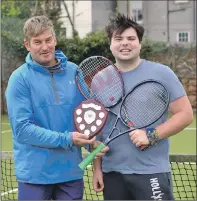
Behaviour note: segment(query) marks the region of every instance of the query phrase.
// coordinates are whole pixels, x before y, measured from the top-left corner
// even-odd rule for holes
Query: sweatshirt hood
[[[47,68],[42,65],[41,65],[36,62],[32,60],[31,54],[29,51],[28,55],[27,55],[25,60],[28,65],[29,65],[35,70],[42,72],[47,72],[48,74],[48,72]],[[55,53],[55,59],[60,62],[60,69],[61,71],[65,71],[67,67],[67,58],[62,51],[58,50],[56,50]]]

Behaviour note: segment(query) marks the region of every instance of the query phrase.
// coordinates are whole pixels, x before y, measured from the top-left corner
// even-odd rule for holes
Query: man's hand
[[[93,162],[93,188],[95,192],[99,192],[103,191],[104,188],[103,175],[101,168],[101,157],[106,154],[106,153],[109,149],[109,148],[107,145],[106,147],[102,149],[99,153],[97,153],[95,158]],[[93,150],[97,148],[101,142],[99,141],[94,141],[92,145],[91,145]]]
[[[146,136],[146,131],[141,129],[136,129],[138,130],[135,130],[129,133],[131,134],[129,134],[131,141],[134,142],[132,143],[136,145],[136,147],[138,147],[146,145],[146,146],[149,145],[149,141],[147,135]]]
[[[102,149],[98,154],[97,152],[95,159],[101,158],[102,156],[106,154],[107,151],[109,151],[109,147],[107,145],[106,147]],[[99,141],[94,141],[92,145],[92,148],[93,150],[97,148],[101,142]]]
[[[93,184],[93,188],[95,192],[101,192],[103,190],[104,186],[103,179],[103,175],[102,171],[98,169],[99,170],[94,170],[93,173],[93,182],[92,180]]]
[[[78,132],[72,132],[72,140],[74,145],[83,146],[88,144],[92,144],[96,139],[96,137],[93,138],[89,140],[89,138],[88,140],[89,136]]]

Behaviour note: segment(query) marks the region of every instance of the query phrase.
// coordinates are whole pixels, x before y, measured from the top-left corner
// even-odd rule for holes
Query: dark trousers
[[[32,184],[28,183],[18,182],[18,200],[82,200],[83,196],[84,184],[82,179],[81,179],[79,180],[78,180],[66,182],[54,184],[46,184],[48,185],[42,184]]]
[[[171,173],[167,173],[145,174],[123,174],[116,172],[112,172],[108,173],[104,173],[104,190],[103,192],[104,196],[104,200],[174,200],[173,194],[172,185]]]

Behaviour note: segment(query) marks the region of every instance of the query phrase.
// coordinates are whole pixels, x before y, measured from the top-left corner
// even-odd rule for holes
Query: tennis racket
[[[111,107],[115,105],[120,101],[124,94],[124,87],[122,77],[116,66],[108,59],[104,57],[100,56],[92,56],[87,58],[80,63],[77,71],[76,82],[78,86],[79,89],[86,99],[92,98],[102,104],[107,108]]]
[[[169,94],[167,90],[164,85],[162,85],[159,81],[153,80],[146,80],[136,85],[122,100],[119,110],[118,114],[113,127],[111,131],[105,140],[79,164],[79,167],[84,170],[89,163],[91,163],[97,153],[98,153],[111,142],[117,138],[132,131],[136,129],[141,129],[149,126],[154,123],[164,114],[168,107],[169,103]],[[122,132],[116,127],[119,120],[121,120],[129,129]],[[113,136],[113,134],[116,129],[119,133]]]
[[[100,56],[91,56],[80,63],[77,73],[76,80],[79,89],[84,96],[88,100],[83,102],[75,109],[74,114],[74,118],[75,125],[78,131],[85,134],[88,134],[90,139],[99,133],[108,118],[103,118],[99,118],[99,114],[103,117],[103,111],[106,117],[104,110],[106,108],[108,112],[113,107],[119,103],[124,95],[124,89],[122,77],[120,73],[110,60],[104,57]],[[98,112],[95,108],[100,108]]]

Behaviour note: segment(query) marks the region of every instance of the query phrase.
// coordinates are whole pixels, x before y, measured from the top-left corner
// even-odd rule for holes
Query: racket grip
[[[79,166],[83,171],[88,165],[89,164],[92,162],[96,155],[98,153],[104,148],[107,146],[103,143],[100,143],[98,147],[85,158],[79,165]]]
[[[143,145],[140,147],[141,151],[145,151],[148,147],[148,145]]]

